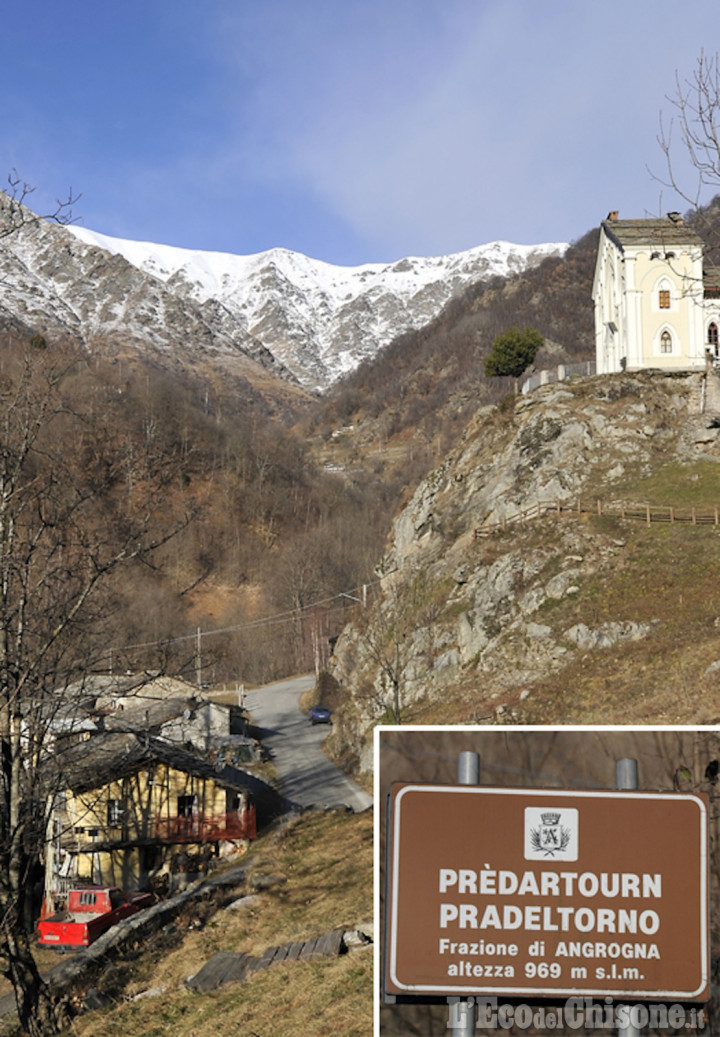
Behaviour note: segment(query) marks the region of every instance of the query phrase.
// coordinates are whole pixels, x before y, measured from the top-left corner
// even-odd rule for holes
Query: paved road
[[[373,800],[325,756],[321,744],[330,730],[325,724],[313,726],[299,707],[299,698],[302,692],[313,686],[315,677],[309,675],[271,684],[246,692],[245,704],[251,715],[253,723],[263,731],[263,743],[270,752],[285,794],[291,800],[303,806],[346,806],[358,812],[368,809]]]

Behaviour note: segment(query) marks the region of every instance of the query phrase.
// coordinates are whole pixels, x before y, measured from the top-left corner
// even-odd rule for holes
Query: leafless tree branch
[[[720,186],[720,60],[718,56],[707,56],[702,50],[691,77],[684,79],[676,72],[674,93],[666,98],[673,109],[670,117],[660,114],[660,127],[657,139],[665,161],[665,173],[661,176],[650,170],[652,176],[663,185],[670,188],[693,209],[699,209],[705,187]],[[678,171],[679,163],[677,156],[678,147],[690,161],[695,173],[693,183],[685,183]]]
[[[22,228],[45,219],[65,226],[75,222],[73,207],[81,197],[69,188],[66,200],[56,199],[54,207],[42,214],[34,213],[28,206],[28,201],[36,189],[20,177],[15,168],[7,176],[8,189],[0,192],[0,239],[16,233]]]

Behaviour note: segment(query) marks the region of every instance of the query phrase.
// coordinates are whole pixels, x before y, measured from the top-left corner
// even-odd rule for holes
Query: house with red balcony
[[[142,732],[125,731],[97,734],[58,753],[55,764],[64,777],[63,790],[56,798],[48,847],[46,892],[55,896],[69,883],[81,881],[141,889],[179,884],[171,876],[201,873],[213,858],[228,852],[240,852],[256,835],[258,826],[282,810],[280,797],[272,787],[250,771],[212,761],[169,742]]]

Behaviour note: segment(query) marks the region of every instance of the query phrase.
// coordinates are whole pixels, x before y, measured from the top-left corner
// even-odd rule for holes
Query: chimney
[[[607,220],[613,222],[617,222],[619,217],[619,210],[613,210],[608,213]]]

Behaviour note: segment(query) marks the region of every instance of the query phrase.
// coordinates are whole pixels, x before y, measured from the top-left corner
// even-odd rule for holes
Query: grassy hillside
[[[720,668],[712,668],[720,658],[720,530],[709,526],[644,524],[636,521],[591,517],[583,520],[583,529],[575,543],[588,551],[590,543],[616,546],[608,551],[608,564],[582,585],[582,594],[544,603],[534,619],[549,630],[544,635],[567,647],[569,661],[559,672],[506,689],[494,681],[482,682],[474,676],[459,681],[438,700],[426,700],[409,707],[407,723],[465,723],[480,720],[485,723],[592,724],[717,724],[720,720]],[[564,631],[581,622],[595,629],[619,619],[649,625],[653,631],[642,640],[580,651],[564,639]],[[557,537],[556,523],[574,524],[578,519],[552,518],[497,536],[496,551],[511,540],[513,550],[533,553]]]
[[[77,1017],[72,1031],[80,1037],[157,1037],[171,1032],[178,1037],[234,1037],[238,1034],[261,1034],[265,1037],[322,1037],[341,1033],[350,1037],[364,1037],[372,1031],[372,947],[326,960],[277,964],[247,979],[205,994],[192,993],[183,983],[218,951],[243,951],[260,956],[267,947],[319,935],[337,928],[351,929],[372,919],[372,815],[307,813],[288,826],[262,836],[249,853],[249,889],[255,875],[270,876],[284,880],[258,895],[249,908],[214,910],[201,903],[156,938],[133,960],[109,964],[96,988],[111,998],[110,1006]]]

